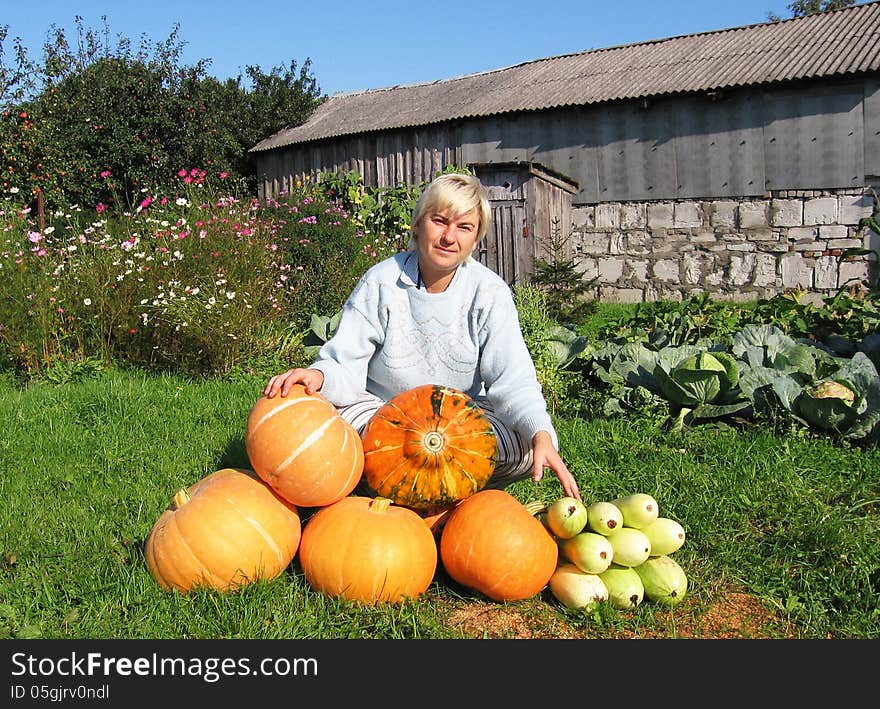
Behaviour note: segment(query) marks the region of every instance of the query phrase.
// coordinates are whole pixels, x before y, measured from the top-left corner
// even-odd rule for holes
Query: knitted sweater
[[[418,287],[418,254],[407,250],[385,260],[367,270],[346,301],[336,334],[322,346],[313,366],[326,376],[320,393],[336,406],[350,405],[368,393],[387,400],[400,393],[424,384],[439,384],[460,390],[473,397],[486,396],[500,419],[530,442],[537,430],[549,431],[555,447],[558,443],[531,357],[520,330],[519,317],[510,289],[501,277],[472,258],[460,265],[446,291],[432,294]]]

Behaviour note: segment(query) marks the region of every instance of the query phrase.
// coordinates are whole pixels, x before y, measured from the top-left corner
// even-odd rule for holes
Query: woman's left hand
[[[550,434],[543,430],[537,432],[532,439],[533,459],[533,478],[535,482],[540,482],[545,468],[551,468],[559,480],[566,496],[581,500],[577,483],[554,446]]]

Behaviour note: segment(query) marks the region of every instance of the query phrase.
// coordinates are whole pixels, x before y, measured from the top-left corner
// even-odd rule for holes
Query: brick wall
[[[875,205],[869,188],[864,190],[776,192],[765,198],[612,203],[573,208],[572,254],[587,279],[597,277],[595,297],[605,302],[631,302],[684,299],[706,290],[719,299],[744,301],[766,298],[799,287],[816,299],[835,293],[844,284],[866,280],[875,285],[878,277],[876,255],[861,256],[838,262],[843,249],[854,247],[880,251],[880,235],[869,230],[858,231],[858,220],[871,215]]]

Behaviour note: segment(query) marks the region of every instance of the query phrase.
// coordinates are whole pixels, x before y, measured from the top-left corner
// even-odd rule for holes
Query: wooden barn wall
[[[571,198],[575,205],[622,201],[760,196],[769,190],[850,188],[866,184],[866,180],[880,174],[880,80],[872,76],[862,81],[814,83],[790,88],[737,90],[710,96],[667,97],[661,100],[569,108],[506,115],[414,129],[381,132],[300,145],[256,155],[262,195],[288,189],[292,179],[322,171],[357,170],[369,186],[391,186],[403,181],[416,185],[450,164],[527,161],[538,162],[577,181],[580,190]]]
[[[766,189],[773,190],[816,188],[854,188],[865,184],[863,114],[864,91],[862,86],[818,88],[808,93],[794,89],[767,92],[764,97],[765,124],[764,139],[766,171]]]
[[[747,89],[711,96],[670,97],[661,100],[533,112],[469,122],[462,125],[462,155],[466,162],[521,160],[539,162],[577,181],[580,187],[573,199],[575,204],[636,200],[758,196],[771,189],[809,189],[858,187],[870,173],[879,149],[877,80],[839,84],[815,84],[788,89],[760,90]]]
[[[864,159],[866,179],[876,185],[880,186],[880,79],[873,79],[865,82],[865,97],[864,101],[865,123],[864,135],[865,141],[865,148]]]
[[[412,130],[363,134],[332,140],[304,144],[256,154],[259,196],[263,198],[289,189],[294,181],[308,175],[315,179],[320,172],[345,172],[354,170],[361,174],[366,185],[374,187],[394,186],[400,183],[417,184],[430,179],[449,164],[460,164],[459,142],[455,125],[424,127]]]

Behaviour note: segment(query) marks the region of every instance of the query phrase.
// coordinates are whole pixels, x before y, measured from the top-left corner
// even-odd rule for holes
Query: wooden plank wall
[[[712,95],[697,95],[504,115],[404,130],[360,135],[290,147],[255,155],[263,193],[277,193],[297,177],[322,171],[357,170],[370,186],[391,186],[403,181],[414,185],[428,179],[448,165],[515,161],[538,162],[576,181],[580,187],[572,199],[575,205],[615,201],[719,198],[763,195],[770,189],[826,189],[857,187],[880,175],[880,90],[876,76],[862,80],[817,82],[783,88],[742,88]]]

